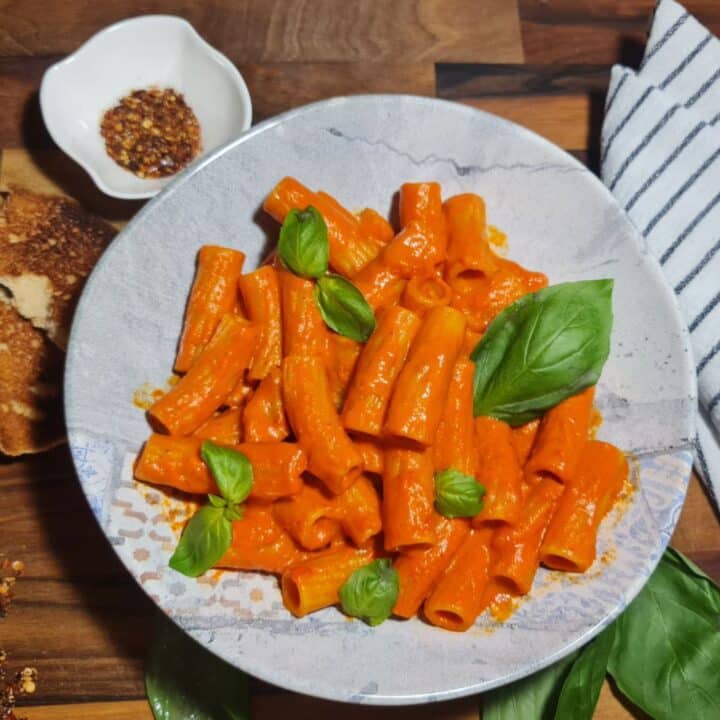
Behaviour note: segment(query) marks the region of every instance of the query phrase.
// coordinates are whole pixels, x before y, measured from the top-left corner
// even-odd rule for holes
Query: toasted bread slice
[[[74,201],[66,197],[40,194],[16,189],[8,196],[0,216],[0,285],[8,292],[10,302],[20,315],[31,322],[34,327],[46,331],[50,339],[61,349],[66,347],[73,311],[86,278],[104,249],[115,234],[115,229],[103,220],[86,212]]]
[[[62,404],[61,395],[63,362],[64,357],[61,351],[48,340],[44,332],[34,327],[30,321],[22,318],[12,306],[5,295],[0,294],[0,452],[10,455],[17,455],[45,450],[61,443],[64,439]]]

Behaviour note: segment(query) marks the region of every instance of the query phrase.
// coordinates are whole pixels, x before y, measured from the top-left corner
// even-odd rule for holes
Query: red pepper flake
[[[183,95],[172,89],[148,88],[132,92],[104,114],[101,123],[101,132],[108,155],[118,164],[142,178],[160,178],[174,174],[188,165],[201,149],[200,125],[194,113],[185,101]]]

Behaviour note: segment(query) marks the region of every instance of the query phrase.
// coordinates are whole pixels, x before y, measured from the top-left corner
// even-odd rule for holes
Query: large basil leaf
[[[562,688],[555,713],[555,720],[591,720],[593,715],[606,674],[609,656],[613,646],[615,635],[615,625],[613,623],[580,652],[577,659],[573,664]]]
[[[612,322],[612,280],[596,280],[560,284],[526,295],[498,314],[470,356],[476,363],[474,382],[474,415],[490,415],[515,426],[529,422],[563,400],[596,383],[609,353]]]
[[[622,693],[656,720],[703,720],[720,717],[720,589],[692,564],[675,551],[669,549],[644,588],[616,622],[616,640],[609,659],[608,669]]]
[[[199,509],[192,517],[185,528],[174,553],[169,560],[169,566],[175,570],[190,577],[196,577],[202,574],[215,565],[231,544],[232,536],[232,523],[226,516],[226,508],[216,506],[209,504]]]
[[[147,695],[155,720],[249,720],[248,702],[249,696],[247,676],[206,650],[164,617],[159,617],[155,639],[146,665],[145,680]]]
[[[554,717],[555,707],[565,679],[578,653],[573,654],[540,671],[516,682],[491,691],[483,695],[483,720],[550,720]]]

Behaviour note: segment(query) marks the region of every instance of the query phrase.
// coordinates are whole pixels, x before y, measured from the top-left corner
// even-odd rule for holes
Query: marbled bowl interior
[[[129,224],[107,251],[86,285],[72,332],[66,379],[66,408],[70,442],[79,477],[95,515],[127,568],[156,603],[194,638],[239,668],[284,688],[337,700],[381,704],[426,703],[481,691],[529,674],[587,641],[622,610],[652,572],[674,527],[684,498],[690,468],[695,388],[687,337],[673,297],[637,231],[598,180],[570,156],[521,127],[454,103],[404,96],[338,98],[296,110],[258,126],[177,179]],[[373,207],[387,213],[393,195],[404,181],[438,180],[446,195],[472,190],[485,197],[490,222],[508,233],[510,257],[548,274],[552,282],[605,277],[615,278],[613,348],[598,389],[598,403],[605,420],[599,435],[632,454],[636,489],[625,509],[603,523],[598,554],[604,557],[585,575],[574,578],[540,570],[533,593],[507,623],[497,625],[485,616],[467,633],[454,634],[417,621],[390,621],[374,629],[329,609],[297,621],[283,608],[275,578],[253,573],[230,573],[198,580],[187,579],[166,567],[176,539],[162,494],[132,480],[132,462],[149,431],[143,412],[133,404],[133,393],[145,382],[162,387],[170,373],[196,253],[202,244],[214,243],[243,249],[252,268],[266,252],[273,228],[259,210],[264,195],[283,175],[294,175],[311,187],[327,189],[349,208]]]

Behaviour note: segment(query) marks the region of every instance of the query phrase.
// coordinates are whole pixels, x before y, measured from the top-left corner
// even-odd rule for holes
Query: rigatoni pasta
[[[466,631],[489,606],[496,616],[515,597],[529,593],[539,566],[582,573],[595,561],[599,525],[617,500],[628,476],[628,463],[620,449],[593,439],[593,385],[579,385],[539,413],[479,412],[476,397],[481,362],[474,353],[495,331],[494,319],[508,306],[547,285],[547,278],[495,253],[492,245],[501,233],[487,224],[485,200],[471,192],[444,199],[438,182],[408,182],[399,189],[399,228],[370,207],[354,213],[331,195],[286,176],[269,192],[263,208],[285,226],[279,249],[261,266],[242,275],[243,253],[211,245],[201,248],[174,367],[181,379],[147,411],[153,430],[134,464],[138,481],[169,487],[196,500],[208,495],[206,510],[226,526],[225,545],[204,567],[277,573],[285,606],[297,618],[340,602],[348,613],[343,594],[357,572],[377,566],[397,584],[384,614],[406,619],[418,614],[431,624],[453,631]],[[286,229],[308,216],[325,243],[318,250],[309,234],[288,236],[293,261],[283,254]],[[325,292],[345,293],[329,308]],[[233,482],[217,479],[220,471],[235,473]],[[304,252],[313,260],[302,271]]]

